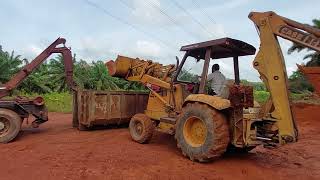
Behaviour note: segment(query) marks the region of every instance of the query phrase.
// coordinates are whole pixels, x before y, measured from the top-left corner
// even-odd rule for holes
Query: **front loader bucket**
[[[320,96],[320,67],[307,67],[299,65],[297,65],[300,71],[305,75],[308,80],[313,86],[316,94]]]

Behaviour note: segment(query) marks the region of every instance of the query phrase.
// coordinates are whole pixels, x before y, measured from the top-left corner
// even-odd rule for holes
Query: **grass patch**
[[[72,104],[73,98],[71,94],[67,92],[62,93],[58,93],[54,92],[53,93],[45,94],[41,96],[45,99],[45,102],[49,112],[60,112],[67,113],[72,112]]]
[[[266,91],[254,91],[254,95],[255,101],[256,101],[260,103],[265,103],[269,97],[270,95],[270,93]],[[298,101],[309,99],[310,99],[311,94],[306,92],[307,93],[290,93],[290,100],[295,101],[293,102]]]
[[[17,95],[31,98],[39,96],[43,97],[45,101],[46,107],[47,107],[49,112],[57,112],[68,113],[72,112],[72,103],[73,99],[72,95],[68,92],[65,92],[61,93],[55,92],[44,94],[35,94],[37,93],[29,94],[19,92]]]

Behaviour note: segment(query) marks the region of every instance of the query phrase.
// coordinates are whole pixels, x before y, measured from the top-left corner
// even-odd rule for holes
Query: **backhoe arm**
[[[256,26],[259,32],[260,40],[260,48],[253,62],[254,68],[258,70],[260,76],[270,93],[270,97],[260,114],[260,118],[267,121],[276,122],[268,129],[278,133],[277,137],[280,143],[283,144],[297,141],[298,135],[298,131],[291,109],[288,88],[288,80],[285,63],[281,48],[278,41],[277,36],[282,37],[291,41],[318,51],[320,50],[320,42],[318,37],[320,34],[319,30],[309,26],[301,24],[278,15],[273,12],[266,12],[262,13],[254,12],[250,12],[249,17]]]
[[[2,87],[0,87],[0,98],[1,98],[8,95],[10,91],[19,86],[24,79],[27,78],[30,73],[31,73],[41,65],[50,55],[54,53],[58,53],[62,54],[64,62],[66,78],[68,86],[72,89],[73,89],[77,88],[73,80],[73,68],[72,55],[70,49],[66,48],[65,46],[66,40],[63,38],[59,38],[56,40],[40,54],[30,63],[26,65],[16,74]],[[62,44],[64,46],[62,47],[57,47]]]

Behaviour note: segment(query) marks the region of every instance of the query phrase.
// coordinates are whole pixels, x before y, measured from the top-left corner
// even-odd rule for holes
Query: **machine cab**
[[[231,100],[231,105],[242,105],[245,107],[253,107],[253,91],[252,87],[240,85],[239,66],[238,60],[240,56],[255,55],[256,50],[253,46],[249,44],[239,40],[228,38],[222,38],[218,39],[199,43],[182,46],[180,50],[186,52],[181,62],[178,66],[177,71],[173,80],[174,83],[185,84],[185,90],[192,94],[208,94],[207,79],[207,75],[209,70],[210,60],[226,58],[233,58],[234,78],[234,83],[231,85],[229,84],[227,89],[228,93],[227,97],[222,97]],[[191,61],[194,64],[193,67],[198,66],[197,68],[200,69],[200,73],[196,75],[188,71],[187,63]],[[185,78],[187,72],[189,78]]]

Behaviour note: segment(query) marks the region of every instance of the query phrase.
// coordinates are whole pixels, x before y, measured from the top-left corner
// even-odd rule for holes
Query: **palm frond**
[[[288,54],[290,54],[296,51],[299,52],[306,48],[306,47],[303,46],[299,44],[295,43],[293,43],[293,44],[288,50]]]

